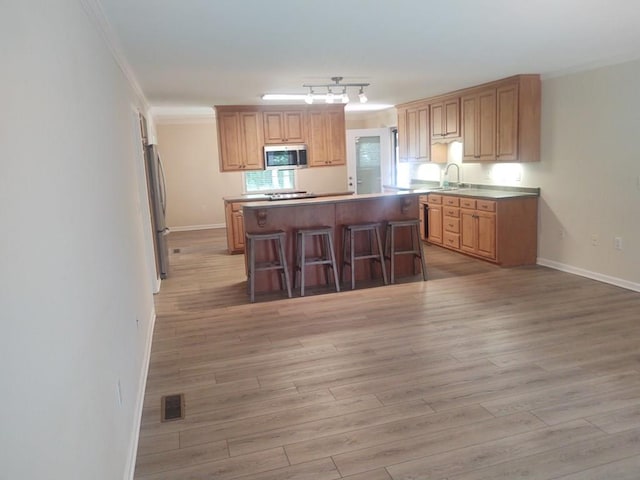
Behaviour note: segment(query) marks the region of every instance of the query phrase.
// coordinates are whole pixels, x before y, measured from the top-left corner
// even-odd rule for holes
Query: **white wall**
[[[526,165],[522,181],[542,187],[540,206],[539,257],[545,262],[567,269],[576,269],[578,273],[593,274],[640,291],[640,160],[638,152],[638,134],[640,130],[640,92],[637,87],[640,76],[640,60],[543,81],[542,98],[542,161],[538,164]],[[614,250],[614,239],[617,235],[623,239],[623,251]],[[591,235],[597,235],[599,245],[592,246]]]
[[[219,170],[217,133],[215,120],[212,115],[210,119],[194,119],[172,120],[171,123],[157,122],[158,144],[166,175],[167,197],[167,225],[173,230],[216,227],[223,226],[225,222],[223,202],[222,197],[242,194],[242,174],[234,172],[221,174]]]
[[[139,149],[132,132],[132,116],[137,99],[95,25],[79,0],[37,0],[3,2],[0,18],[0,42],[3,46],[0,68],[0,163],[0,217],[3,223],[0,244],[0,318],[2,322],[0,376],[4,401],[0,414],[0,479],[122,479],[130,475],[137,434],[138,409],[152,327],[153,301],[147,266],[143,226],[148,224],[148,205],[141,205],[138,185]],[[116,392],[120,381],[122,404]]]

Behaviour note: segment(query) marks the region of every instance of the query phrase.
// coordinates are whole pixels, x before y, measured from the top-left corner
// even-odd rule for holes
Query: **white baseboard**
[[[224,228],[227,226],[223,223],[224,224],[207,224],[203,225],[183,226],[170,227],[169,230],[175,232],[186,231],[190,231],[210,229],[215,229]]]
[[[134,411],[134,421],[132,431],[131,449],[129,453],[129,459],[126,471],[126,480],[134,480],[134,476],[136,463],[139,438],[144,400],[149,368],[152,341],[156,318],[155,307],[151,313],[151,317],[143,354],[143,360],[141,369],[135,408]]]
[[[633,291],[640,292],[640,284],[632,282],[622,279],[583,269],[544,258],[537,258],[537,264],[565,272],[577,275],[613,285]]]

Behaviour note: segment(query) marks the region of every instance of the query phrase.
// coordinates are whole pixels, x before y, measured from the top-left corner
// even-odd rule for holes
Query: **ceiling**
[[[262,93],[307,93],[301,86],[306,83],[330,83],[331,76],[342,76],[345,82],[371,83],[366,91],[370,104],[391,105],[439,94],[520,73],[540,73],[546,77],[640,57],[640,3],[635,0],[199,0],[98,0],[124,56],[150,104],[161,107],[198,107],[227,104],[260,104]]]

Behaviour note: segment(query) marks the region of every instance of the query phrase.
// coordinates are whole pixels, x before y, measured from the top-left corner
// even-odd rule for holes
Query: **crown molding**
[[[140,85],[123,53],[120,43],[104,12],[99,0],[79,0],[85,12],[100,34],[105,42],[114,59],[137,96],[145,111],[149,109],[149,104]]]

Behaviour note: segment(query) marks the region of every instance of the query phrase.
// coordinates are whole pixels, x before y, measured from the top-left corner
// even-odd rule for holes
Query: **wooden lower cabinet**
[[[227,235],[227,240],[228,252],[231,254],[244,253],[245,244],[244,219],[242,208],[242,202],[225,202],[225,211]]]
[[[491,212],[467,209],[460,209],[461,222],[460,249],[464,252],[484,257],[490,260],[496,260],[496,214]]]
[[[428,194],[428,212],[427,216],[428,226],[428,236],[427,240],[431,243],[439,245],[442,245],[443,241],[443,218],[442,195],[436,194]]]
[[[537,215],[538,197],[533,196],[508,198],[496,200],[488,200],[484,198],[459,197],[447,195],[435,195],[442,198],[438,214],[431,216],[432,209],[430,204],[428,221],[429,242],[439,244],[447,248],[490,261],[503,266],[530,265],[537,262]],[[432,232],[436,232],[435,241],[432,241]]]

